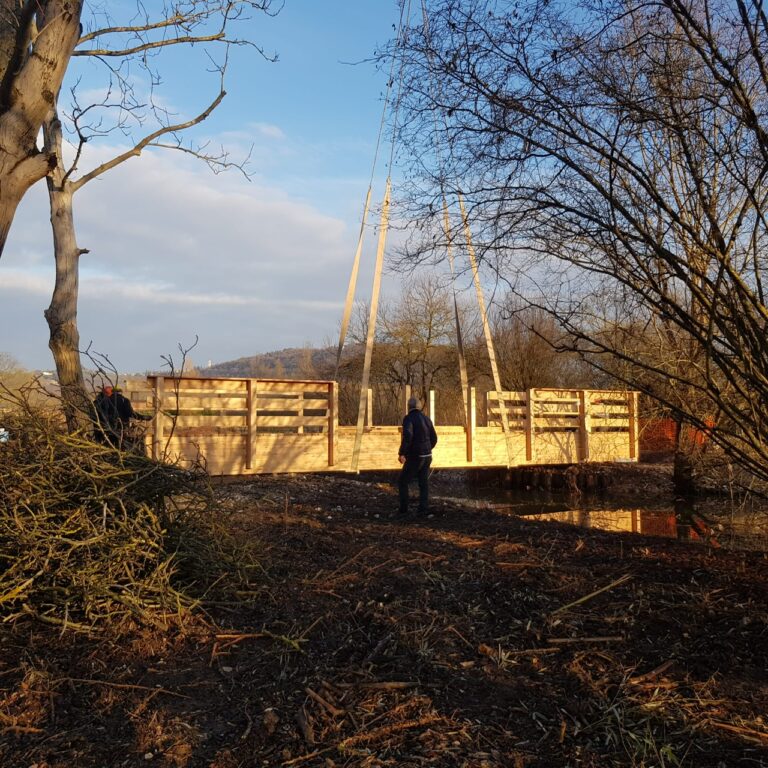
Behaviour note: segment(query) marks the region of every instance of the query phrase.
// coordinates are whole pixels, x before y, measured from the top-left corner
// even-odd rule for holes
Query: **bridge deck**
[[[156,412],[148,439],[154,457],[186,461],[202,460],[212,475],[241,475],[265,473],[351,471],[356,427],[338,425],[337,384],[330,381],[306,381],[148,377],[150,391],[131,393],[135,408],[150,408]],[[441,425],[438,414],[433,414],[439,439],[432,464],[437,468],[469,468],[572,463],[587,461],[633,461],[638,457],[637,392],[616,391],[536,389],[525,392],[501,392],[510,428],[507,439],[500,422],[499,393],[487,393],[487,426],[476,426],[477,412],[474,389],[469,392],[470,427]],[[399,427],[365,425],[357,470],[398,469]],[[429,398],[434,412],[434,397]]]

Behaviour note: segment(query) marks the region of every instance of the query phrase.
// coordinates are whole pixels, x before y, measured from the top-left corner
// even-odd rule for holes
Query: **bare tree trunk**
[[[673,460],[673,484],[675,493],[678,497],[689,498],[696,494],[696,485],[694,469],[694,459],[691,447],[684,445],[684,433],[685,425],[677,418],[675,424],[675,436],[674,440],[675,448]]]
[[[63,171],[63,164],[59,162],[56,169],[48,177],[48,184],[56,266],[56,279],[50,306],[45,312],[50,332],[49,345],[55,361],[65,417],[69,431],[87,427],[90,420],[91,403],[86,391],[80,356],[79,333],[77,323],[77,309],[79,289],[79,259],[82,252],[77,244],[72,203],[74,192]],[[61,160],[62,136],[61,123],[55,115],[43,128],[46,150]]]

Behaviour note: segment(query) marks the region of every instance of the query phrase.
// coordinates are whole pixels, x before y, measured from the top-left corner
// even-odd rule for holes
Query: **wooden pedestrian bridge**
[[[129,393],[136,410],[155,413],[146,437],[151,456],[164,461],[201,462],[212,476],[272,473],[343,472],[396,469],[401,427],[374,425],[371,390],[367,390],[367,405],[364,422],[352,426],[339,425],[338,383],[331,381],[149,376],[147,388]],[[463,426],[440,423],[440,393],[430,392],[425,408],[434,421],[439,440],[433,459],[433,467],[459,469],[638,460],[638,393],[630,391],[543,389],[484,393],[479,410],[475,388],[468,388],[464,413],[470,413]],[[403,393],[403,414],[409,393],[406,387]]]

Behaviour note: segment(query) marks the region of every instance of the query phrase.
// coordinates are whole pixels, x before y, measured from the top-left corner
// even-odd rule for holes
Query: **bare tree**
[[[88,183],[152,147],[164,147],[188,153],[206,162],[215,172],[231,167],[243,168],[242,162],[231,161],[225,150],[183,142],[181,133],[203,122],[219,105],[225,96],[224,83],[229,45],[249,45],[263,54],[262,49],[231,34],[232,25],[246,19],[248,11],[270,12],[271,0],[186,0],[182,3],[163,1],[150,10],[139,2],[127,21],[111,19],[105,10],[94,11],[85,34],[80,38],[73,56],[96,59],[105,75],[102,99],[81,105],[76,82],[72,89],[69,110],[52,109],[44,127],[44,147],[47,154],[57,160],[48,178],[56,271],[56,281],[50,305],[45,314],[50,330],[49,345],[55,361],[68,425],[73,430],[87,421],[90,402],[84,387],[77,320],[79,259],[87,250],[78,247],[72,198]],[[217,62],[209,52],[204,62],[217,78],[217,87],[210,102],[194,117],[180,120],[165,109],[157,93],[161,81],[159,56],[180,46],[189,50],[202,44],[222,48]],[[129,139],[130,147],[88,171],[80,171],[85,145],[91,141],[114,134]],[[72,160],[65,158],[66,135],[74,138]],[[141,94],[137,89],[136,80],[151,83],[149,93]],[[195,75],[201,82],[204,73]]]
[[[371,368],[371,382],[374,392],[377,423],[399,423],[403,415],[404,404],[402,396],[407,384],[413,393],[425,401],[430,389],[439,389],[442,394],[456,396],[445,398],[445,407],[441,407],[441,418],[459,421],[461,410],[461,390],[456,359],[455,330],[453,300],[448,290],[433,273],[411,278],[403,284],[401,295],[395,300],[381,301]],[[368,319],[367,307],[359,304],[353,315],[350,331],[351,342],[339,372],[340,386],[340,408],[344,420],[356,415]],[[449,404],[458,406],[453,410]]]
[[[9,406],[8,397],[4,397],[32,384],[35,379],[35,374],[29,370],[25,370],[18,362],[17,360],[10,355],[0,352],[0,412]]]
[[[566,1],[436,0],[429,5],[429,24],[413,30],[402,49],[407,75],[404,133],[413,152],[413,199],[423,215],[437,209],[442,190],[465,193],[482,256],[507,280],[512,291],[555,316],[573,341],[564,345],[660,399],[677,417],[709,432],[713,440],[756,476],[768,481],[768,318],[764,278],[768,224],[764,214],[768,192],[768,21],[761,0],[594,0],[575,9]],[[447,148],[440,169],[432,161],[434,143]],[[424,258],[424,246],[414,244],[413,258]],[[646,343],[654,336],[659,340],[655,350]]]
[[[444,378],[446,371],[455,369],[455,352],[449,362],[444,352],[452,349],[454,342],[454,320],[452,303],[447,290],[432,274],[412,278],[404,287],[403,294],[397,304],[386,304],[381,310],[379,341],[388,352],[380,358],[381,377],[397,386],[411,385],[414,393],[424,400],[438,379]]]
[[[18,205],[27,190],[56,166],[56,155],[38,150],[37,141],[41,127],[52,111],[72,54],[80,34],[80,17],[83,5],[82,0],[0,0],[0,252],[1,256]]]
[[[520,391],[538,387],[557,387],[568,388],[594,385],[595,376],[578,356],[571,353],[558,351],[557,347],[562,345],[563,332],[553,315],[537,308],[524,305],[513,295],[509,295],[493,313],[491,319],[492,332],[502,386],[511,390]],[[493,388],[491,381],[484,340],[478,339],[474,345],[480,352],[479,357],[483,362],[483,368],[488,371],[489,389]]]

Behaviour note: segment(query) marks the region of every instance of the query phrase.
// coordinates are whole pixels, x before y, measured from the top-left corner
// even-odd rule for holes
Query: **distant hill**
[[[282,350],[270,352],[215,364],[199,371],[200,375],[208,377],[231,377],[308,379],[328,377],[332,375],[335,362],[335,351],[331,348],[318,349],[304,348],[288,348]]]

